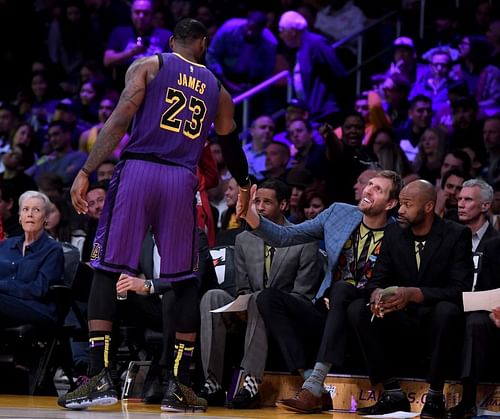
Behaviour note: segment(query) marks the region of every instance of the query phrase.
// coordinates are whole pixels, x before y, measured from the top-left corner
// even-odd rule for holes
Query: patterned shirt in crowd
[[[334,275],[333,281],[345,280],[358,288],[364,288],[369,280],[372,279],[373,269],[381,249],[382,241],[384,234],[384,228],[380,229],[369,229],[365,224],[361,223],[358,229],[353,232],[351,236],[345,243],[341,252]],[[369,243],[365,261],[359,260],[366,243],[366,241],[370,237],[371,239]]]

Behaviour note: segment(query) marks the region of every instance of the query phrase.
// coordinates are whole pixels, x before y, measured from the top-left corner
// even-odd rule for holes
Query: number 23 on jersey
[[[201,99],[191,95],[188,100],[182,91],[169,87],[167,91],[165,102],[170,105],[162,115],[160,127],[167,130],[175,132],[181,132],[190,139],[195,139],[200,135],[207,110],[205,102]],[[186,104],[191,112],[191,119],[182,120],[176,116],[186,107]]]

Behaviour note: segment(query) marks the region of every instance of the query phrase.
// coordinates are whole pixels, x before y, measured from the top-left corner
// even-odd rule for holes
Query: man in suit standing
[[[329,308],[326,318],[310,301],[300,300],[275,289],[266,289],[258,297],[257,304],[271,335],[276,339],[290,371],[298,371],[305,380],[301,389],[293,398],[282,400],[278,405],[289,410],[305,413],[319,412],[326,407],[323,385],[327,374],[332,366],[339,367],[343,366],[348,344],[348,325],[346,317],[349,305],[355,300],[364,297],[364,289],[370,279],[379,254],[390,212],[397,204],[397,200],[402,183],[400,175],[392,171],[375,172],[364,188],[357,207],[363,214],[362,218],[342,247],[339,259],[332,270],[333,282],[329,290],[318,293],[318,297],[329,296]],[[318,349],[314,370],[305,370],[309,367],[306,353],[306,346]],[[319,216],[308,225],[314,225]],[[287,234],[293,235],[293,228]]]
[[[482,179],[472,179],[464,182],[458,197],[458,217],[460,222],[470,228],[472,235],[472,248],[474,259],[474,278],[473,289],[475,286],[478,273],[481,266],[481,261],[483,248],[486,241],[498,235],[498,233],[493,227],[489,221],[489,214],[493,199],[494,192],[492,187]]]
[[[430,385],[426,401],[421,412],[421,418],[442,418],[445,413],[443,390],[446,367],[453,353],[463,320],[461,292],[471,290],[473,277],[473,265],[471,249],[471,230],[454,222],[441,219],[435,215],[436,192],[429,182],[422,180],[415,180],[402,189],[399,198],[400,207],[398,215],[399,224],[392,225],[387,228],[372,280],[367,287],[370,297],[370,305],[357,299],[349,311],[348,316],[361,347],[372,384],[383,383],[384,391],[376,404],[358,409],[358,414],[365,415],[385,414],[401,410],[410,412],[410,404],[405,393],[401,390],[390,354],[395,348],[406,353],[415,346],[407,346],[404,342],[415,342],[415,334],[422,332],[422,337],[416,342],[427,344],[431,349],[431,358],[427,379]],[[384,295],[384,289],[390,286],[397,286],[390,295]]]
[[[340,96],[339,88],[345,75],[345,70],[336,55],[334,50],[325,38],[319,35],[309,32],[306,19],[300,14],[294,11],[287,11],[280,17],[279,24],[280,37],[286,46],[296,52],[295,60],[291,64],[294,97],[305,100],[310,110],[310,119],[315,122],[327,122],[333,126],[338,126],[340,122],[340,115],[341,107],[339,103]]]
[[[487,311],[478,311],[467,313],[465,328],[465,336],[462,357],[461,379],[463,387],[462,398],[460,402],[446,412],[446,419],[460,419],[472,417],[477,415],[476,403],[477,385],[481,379],[486,378],[484,373],[489,372],[490,378],[499,373],[497,356],[500,350],[500,307],[496,308],[490,307],[494,310],[491,314]],[[500,275],[498,271],[498,255],[500,255],[500,238],[498,235],[484,243],[483,247],[482,266],[475,285],[475,291],[483,291],[500,288]],[[491,367],[497,366],[496,370]]]
[[[237,236],[235,244],[235,259],[237,295],[252,294],[247,308],[244,355],[241,364],[245,377],[243,386],[234,397],[230,406],[237,409],[259,407],[258,385],[263,376],[267,354],[267,339],[265,325],[257,309],[256,298],[260,291],[267,288],[276,288],[303,298],[312,299],[318,287],[321,274],[321,267],[319,249],[317,241],[307,244],[275,249],[247,230]],[[201,319],[200,347],[206,382],[200,394],[212,405],[223,403],[224,393],[221,386],[223,373],[224,353],[227,330],[227,315],[209,312],[236,300],[234,296],[223,290],[209,290],[203,297],[200,305]],[[292,225],[286,220],[284,215],[288,205],[289,189],[281,180],[273,179],[262,182],[255,196],[255,204],[259,213],[264,217],[280,225]]]

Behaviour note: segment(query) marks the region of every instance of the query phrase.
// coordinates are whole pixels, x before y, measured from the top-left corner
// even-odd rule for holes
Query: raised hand
[[[249,182],[249,184],[246,188],[239,187],[238,202],[237,200],[236,214],[238,218],[244,218],[248,210],[248,208],[250,200],[251,189],[251,185]]]
[[[257,210],[255,206],[255,200],[257,188],[257,185],[252,185],[250,191],[249,196],[245,197],[240,189],[236,208],[238,216],[246,220],[246,221],[253,229],[257,228],[260,224],[260,219]]]

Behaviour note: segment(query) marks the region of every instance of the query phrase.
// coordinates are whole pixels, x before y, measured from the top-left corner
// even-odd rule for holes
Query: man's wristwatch
[[[143,286],[144,288],[144,293],[145,291],[148,295],[150,293],[152,285],[152,281],[148,279],[147,278],[144,282]]]

